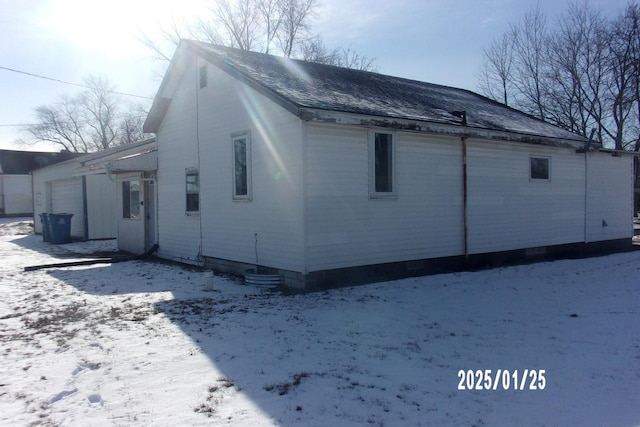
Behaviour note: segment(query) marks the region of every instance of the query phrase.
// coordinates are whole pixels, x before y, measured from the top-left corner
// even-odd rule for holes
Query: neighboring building
[[[161,257],[237,273],[254,266],[282,274],[288,287],[310,288],[424,273],[446,265],[518,257],[566,254],[593,249],[630,247],[632,234],[632,156],[610,152],[584,138],[468,91],[373,73],[293,60],[185,40],[181,41],[145,122],[145,132],[156,133],[158,148],[158,233]]]
[[[74,154],[67,152],[43,152],[21,151],[0,149],[0,216],[25,216],[32,215],[33,209],[32,185],[30,172],[38,168],[67,160],[74,157]]]
[[[132,144],[118,146],[102,151],[84,155],[78,158],[33,171],[34,205],[34,212],[36,219],[40,213],[68,213],[73,214],[71,221],[71,237],[79,240],[118,238],[118,247],[122,250],[135,253],[141,253],[155,243],[155,192],[153,183],[157,163],[155,139],[151,139]],[[41,222],[37,219],[34,223],[37,234],[42,232]],[[129,184],[126,194],[122,192],[122,180]]]

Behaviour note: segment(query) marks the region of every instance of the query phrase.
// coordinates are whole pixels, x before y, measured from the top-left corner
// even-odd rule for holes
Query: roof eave
[[[491,140],[524,143],[535,145],[577,149],[584,146],[586,139],[584,141],[578,136],[574,139],[557,138],[516,132],[491,129],[459,124],[452,120],[450,124],[395,117],[368,115],[308,108],[301,108],[299,115],[302,120],[309,122],[346,125],[351,126],[387,128],[411,132],[466,137],[473,137]]]

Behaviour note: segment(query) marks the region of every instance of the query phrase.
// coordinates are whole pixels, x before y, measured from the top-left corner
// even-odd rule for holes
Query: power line
[[[81,84],[69,82],[62,80],[31,73],[7,67],[0,66],[0,70],[1,69],[33,77],[39,78],[64,84],[83,88],[88,89],[94,89],[89,86]],[[106,92],[112,93],[120,95],[139,98],[146,99],[153,99],[152,97],[148,97],[144,96],[127,93],[105,89]]]
[[[147,115],[145,114],[137,114],[133,115],[116,115],[112,117],[117,120],[124,119],[130,119],[128,118],[135,119],[133,118],[142,119],[147,117]],[[18,127],[35,126],[40,124],[42,123],[16,123],[14,124],[0,124],[0,127]]]

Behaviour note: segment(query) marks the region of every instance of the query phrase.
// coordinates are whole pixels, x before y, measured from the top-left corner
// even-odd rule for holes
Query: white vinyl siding
[[[187,263],[199,263],[200,245],[200,217],[196,215],[185,215],[185,170],[199,164],[198,157],[197,131],[198,115],[196,98],[205,96],[210,89],[209,87],[199,89],[199,67],[193,59],[182,76],[165,117],[156,135],[158,147],[158,165],[157,182],[158,204],[158,237],[159,247],[158,256]],[[202,197],[202,173],[200,169],[200,188]],[[207,159],[203,159],[206,165]],[[200,206],[202,211],[201,199]]]
[[[590,153],[588,163],[589,178],[588,182],[587,221],[587,242],[617,239],[632,238],[633,234],[632,220],[633,216],[633,157],[628,155],[614,156],[608,153]]]
[[[256,239],[259,264],[296,271],[304,269],[302,190],[302,123],[297,117],[217,68],[209,66],[207,88],[199,89],[198,64],[193,60],[177,88],[170,106],[157,134],[158,142],[159,243],[161,256],[188,262],[199,262],[198,255],[252,264],[256,264]],[[231,138],[239,131],[248,131],[251,158],[250,187],[251,203],[239,203],[233,200],[234,177],[233,156]],[[199,164],[200,193],[200,216],[184,216],[184,170],[195,164]]]
[[[98,239],[115,238],[117,235],[117,222],[116,183],[106,175],[89,175],[85,176],[87,191],[86,190],[89,239]]]
[[[31,175],[4,175],[0,174],[0,213],[5,214],[29,214],[33,212],[32,181]]]
[[[468,211],[469,253],[473,254],[511,250],[550,245],[581,242],[584,238],[584,159],[571,149],[537,147],[525,144],[491,143],[485,141],[469,140],[468,145]],[[553,180],[530,179],[530,161],[532,157],[553,159]]]
[[[365,129],[317,125],[308,125],[306,194],[309,271],[463,254],[462,211],[462,173],[460,144],[453,139],[424,136],[398,132],[396,138],[396,167],[395,176],[397,188],[401,188],[401,194],[397,199],[373,200],[369,198],[369,131]]]

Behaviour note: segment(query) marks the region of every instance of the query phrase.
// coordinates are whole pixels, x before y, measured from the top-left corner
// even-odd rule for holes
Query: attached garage
[[[123,240],[124,245],[121,249],[133,252],[142,252],[155,243],[155,218],[147,219],[153,211],[151,205],[156,206],[152,191],[147,191],[147,187],[153,188],[157,159],[155,155],[155,140],[147,140],[138,143],[116,147],[101,152],[88,154],[75,159],[32,171],[34,195],[33,201],[36,233],[43,233],[38,214],[43,213],[64,213],[73,214],[71,221],[71,238],[83,240],[118,238]],[[123,207],[119,204],[123,196],[117,193],[117,186],[122,184],[122,177],[136,177],[145,191],[142,195],[146,198],[140,200],[141,208],[146,215],[132,221],[122,219]],[[136,226],[132,231],[124,227],[123,223]]]
[[[61,180],[50,182],[51,206],[49,213],[62,213],[73,214],[71,222],[71,236],[75,238],[85,239],[87,237],[85,233],[85,216],[83,182],[82,178],[75,178],[71,179]]]

